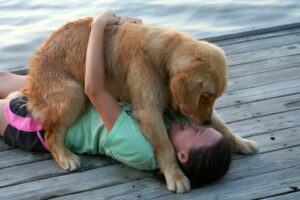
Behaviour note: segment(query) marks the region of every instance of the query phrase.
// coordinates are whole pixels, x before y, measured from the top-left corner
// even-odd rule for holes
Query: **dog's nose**
[[[212,121],[213,120],[207,119],[209,120],[205,120],[203,123],[203,125],[211,125]]]

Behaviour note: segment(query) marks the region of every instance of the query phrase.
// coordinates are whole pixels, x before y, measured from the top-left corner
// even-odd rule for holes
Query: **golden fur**
[[[177,109],[197,122],[201,123],[205,120],[212,119],[215,127],[225,134],[234,137],[224,123],[213,112],[214,101],[224,92],[227,81],[227,68],[225,55],[219,47],[204,41],[199,41],[188,35],[179,32],[156,27],[132,24],[128,23],[120,27],[114,26],[106,28],[105,39],[106,87],[117,100],[131,102],[142,131],[152,144],[160,167],[166,178],[169,189],[179,192],[189,191],[189,182],[178,167],[173,148],[169,141],[163,122],[162,113],[167,107]],[[84,110],[86,99],[84,92],[85,57],[92,18],[85,18],[66,24],[52,34],[30,59],[29,81],[23,92],[29,99],[28,106],[33,116],[41,121],[46,131],[46,142],[54,158],[65,169],[74,170],[80,166],[79,158],[64,147],[63,142],[66,130]]]

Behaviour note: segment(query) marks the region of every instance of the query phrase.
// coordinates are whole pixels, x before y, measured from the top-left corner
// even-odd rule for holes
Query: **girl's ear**
[[[184,164],[188,162],[189,158],[189,156],[188,152],[185,151],[181,151],[177,153],[177,157],[180,163]]]

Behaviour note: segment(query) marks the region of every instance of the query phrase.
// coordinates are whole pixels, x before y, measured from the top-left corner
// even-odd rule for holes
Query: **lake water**
[[[135,0],[129,1],[109,0],[87,1],[57,0],[46,1],[34,0],[0,0],[0,70],[11,70],[18,67],[27,65],[28,59],[33,52],[51,32],[60,26],[69,21],[88,16],[94,16],[99,12],[106,9],[111,9],[118,15],[123,15],[142,18],[145,24],[157,26],[162,26],[171,29],[175,29],[189,33],[198,38],[203,38],[217,34],[224,33],[235,32],[251,28],[269,27],[275,25],[300,21],[300,0],[294,0],[197,0],[180,1],[178,0],[153,0],[149,1]]]

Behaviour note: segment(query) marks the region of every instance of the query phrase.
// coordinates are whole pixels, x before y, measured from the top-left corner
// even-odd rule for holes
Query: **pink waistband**
[[[7,104],[6,102],[4,113],[6,119],[9,124],[19,130],[29,132],[34,132],[38,131],[43,130],[43,128],[41,124],[36,120],[30,117],[22,117],[15,114],[10,110],[9,101]]]

